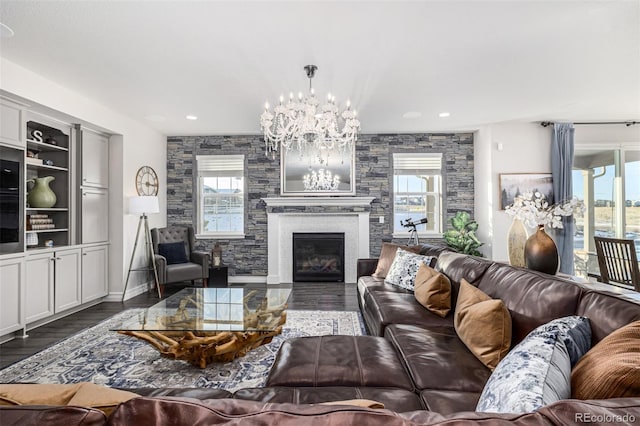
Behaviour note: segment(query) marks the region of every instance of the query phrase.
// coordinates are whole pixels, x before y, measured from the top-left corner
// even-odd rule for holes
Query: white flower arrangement
[[[512,205],[506,207],[506,213],[520,220],[530,227],[545,226],[549,226],[552,228],[563,228],[562,221],[562,217],[571,216],[576,212],[582,212],[584,209],[584,204],[579,200],[575,198],[568,201],[558,203],[550,205],[543,194],[539,192],[527,192],[521,195],[516,196]]]

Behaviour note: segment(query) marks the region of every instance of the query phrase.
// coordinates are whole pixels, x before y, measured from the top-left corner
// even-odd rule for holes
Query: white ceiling
[[[307,91],[308,82],[302,66],[315,63],[319,68],[312,85],[322,98],[328,91],[344,102],[348,96],[358,111],[363,133],[461,130],[501,121],[571,120],[576,121],[624,120],[640,119],[640,1],[339,1],[198,1],[0,1],[0,21],[15,30],[15,37],[0,39],[0,56],[170,135],[259,133],[259,115],[267,99],[273,104],[281,93]],[[402,118],[406,112],[420,112],[419,118]],[[184,119],[187,113],[199,116],[197,122]],[[447,119],[437,117],[443,110],[452,113]],[[165,121],[150,121],[149,117],[162,116]]]

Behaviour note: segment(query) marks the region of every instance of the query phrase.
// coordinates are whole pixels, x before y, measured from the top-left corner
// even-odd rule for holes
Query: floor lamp
[[[153,270],[155,282],[159,297],[161,298],[160,288],[158,278],[153,249],[148,222],[147,214],[159,213],[159,201],[157,196],[133,196],[129,198],[129,214],[140,214],[135,241],[128,272],[122,297],[122,301],[124,301],[125,296],[130,276],[132,271],[148,271]],[[140,268],[133,268],[133,265],[142,226],[144,231],[145,245],[146,267]]]

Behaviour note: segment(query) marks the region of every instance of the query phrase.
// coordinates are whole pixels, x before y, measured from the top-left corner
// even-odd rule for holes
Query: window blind
[[[440,174],[442,166],[442,153],[393,153],[393,162],[394,174]]]
[[[244,177],[244,155],[197,155],[196,158],[198,176],[205,177]]]

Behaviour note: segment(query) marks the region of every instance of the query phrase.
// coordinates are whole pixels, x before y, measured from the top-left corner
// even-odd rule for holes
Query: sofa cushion
[[[382,337],[332,335],[294,338],[286,340],[280,348],[267,379],[266,386],[357,386],[390,387],[412,390],[413,386],[402,365],[393,346]]]
[[[366,309],[363,310],[363,317],[367,326],[369,333],[373,335],[380,336],[384,335],[384,330],[387,325],[392,324],[413,324],[427,327],[432,326],[443,326],[453,328],[453,315],[443,318],[429,311],[419,304],[412,293],[402,293],[382,291],[370,291],[365,299]]]
[[[418,271],[421,265],[429,265],[433,257],[419,255],[399,248],[385,278],[385,282],[410,290],[414,290],[415,279]]]
[[[168,264],[178,264],[185,263],[189,262],[186,252],[186,250],[184,242],[176,242],[172,243],[162,243],[158,244],[158,254],[166,258]]]
[[[601,399],[627,397],[640,397],[640,321],[636,321],[615,331],[598,343],[577,363],[572,374],[572,394],[575,399]]]
[[[624,294],[614,293],[615,290],[621,291],[619,289],[610,289],[612,290],[594,291],[589,290],[580,299],[576,314],[589,318],[592,332],[592,344],[594,345],[614,331],[632,322],[640,320],[640,299],[637,298],[637,292],[628,291],[629,294]],[[591,284],[583,284],[586,286],[591,286]]]
[[[460,287],[460,291],[455,310],[454,319],[455,330],[460,338],[473,354],[488,367],[493,370],[506,355],[511,345],[511,319],[508,311],[501,300],[492,299],[480,290],[470,284],[463,278]]]
[[[447,415],[459,412],[474,412],[480,396],[480,392],[447,391],[443,390],[424,390],[420,392],[420,397],[424,406],[427,410]]]
[[[4,426],[93,426],[107,425],[107,416],[100,410],[85,407],[67,406],[28,405],[26,406],[0,406],[0,423]]]
[[[376,270],[372,276],[379,278],[385,278],[392,263],[396,255],[397,248],[400,248],[418,254],[420,251],[420,246],[409,246],[392,243],[383,243],[379,257],[377,265]]]
[[[385,338],[392,342],[405,366],[417,390],[426,390],[424,389],[470,392],[480,393],[492,372],[476,358],[459,338],[452,327],[441,327],[433,326],[427,327],[393,324],[385,328]]]
[[[414,296],[419,303],[430,311],[444,318],[451,311],[451,284],[449,280],[445,275],[426,265],[421,265],[418,270],[415,281]]]
[[[506,357],[500,362],[488,381],[480,397],[476,410],[482,412],[509,413],[523,413],[532,412],[544,406],[571,396],[570,380],[571,372],[570,358],[559,328],[538,328],[530,333],[525,339],[512,349]]]
[[[384,408],[398,412],[410,411],[424,409],[419,396],[411,391],[404,389],[381,387],[337,387],[333,386],[311,387],[290,387],[247,388],[236,391],[234,397],[240,399],[259,401],[271,403],[281,403],[312,404],[333,401],[356,399],[364,399],[378,401],[384,404]]]
[[[438,271],[444,273],[450,280],[452,288],[451,301],[453,307],[456,304],[460,283],[463,278],[476,287],[480,280],[492,263],[492,262],[481,258],[453,252],[446,252],[439,255],[435,266],[433,267]]]
[[[577,305],[583,291],[577,283],[539,272],[496,263],[491,265],[476,286],[489,296],[503,301],[511,315],[513,345],[517,344],[534,329],[554,319],[576,314]]]

